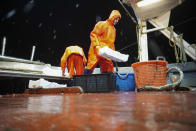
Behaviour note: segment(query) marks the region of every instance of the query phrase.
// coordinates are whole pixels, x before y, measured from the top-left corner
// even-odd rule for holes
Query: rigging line
[[[129,47],[131,47],[137,44],[137,41],[130,44],[131,45],[126,46],[123,48],[119,50],[116,51],[121,51]]]
[[[116,51],[121,51],[129,47],[135,46],[137,43],[137,41],[134,42],[129,45],[124,47],[124,48],[118,50]],[[149,39],[149,37],[152,38],[155,36],[148,36]]]
[[[196,19],[196,17],[192,17],[179,23],[173,26],[175,26],[175,27],[186,23],[192,20]]]
[[[135,19],[134,18],[125,7],[121,1],[119,0],[118,0],[121,5],[129,16],[136,25],[137,25],[137,23]]]

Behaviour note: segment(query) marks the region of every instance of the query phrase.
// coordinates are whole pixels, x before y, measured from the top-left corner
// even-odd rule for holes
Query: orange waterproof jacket
[[[78,54],[82,56],[83,56],[83,62],[85,66],[87,61],[85,55],[82,48],[78,46],[70,46],[66,48],[64,53],[62,57],[61,58],[61,69],[62,71],[65,70],[65,69],[67,65],[67,60],[70,55],[74,53],[74,54]]]
[[[121,15],[119,11],[115,10],[113,10],[110,15],[108,19],[105,21],[101,21],[96,24],[93,30],[90,34],[91,43],[88,55],[88,60],[87,69],[92,69],[94,66],[98,61],[98,59],[95,46],[100,46],[100,48],[107,46],[112,49],[115,50],[115,46],[114,45],[116,34],[116,30],[113,24],[114,19],[120,17],[121,19]]]

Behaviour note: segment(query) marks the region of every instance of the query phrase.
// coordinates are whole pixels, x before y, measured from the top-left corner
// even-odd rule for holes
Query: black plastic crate
[[[85,92],[89,93],[106,92],[110,92],[116,90],[116,80],[115,80],[116,78],[114,73],[105,73],[101,74],[97,74],[83,75],[74,75],[73,78],[73,82],[74,86],[81,86],[84,91]]]

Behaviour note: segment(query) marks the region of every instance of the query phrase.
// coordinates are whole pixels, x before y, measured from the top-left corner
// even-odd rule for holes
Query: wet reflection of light
[[[121,104],[125,105],[130,104],[130,107],[134,102],[135,104],[135,101],[136,97],[134,92],[130,93],[126,92],[123,92],[119,93],[118,97]]]
[[[154,129],[158,127],[152,128],[152,122],[153,124],[155,120],[154,119],[154,114],[151,112],[154,112],[155,108],[154,110],[155,107],[150,103],[149,104],[148,96],[144,94],[136,94],[136,101],[135,108],[136,112],[133,113],[133,115],[137,121],[141,121],[142,120],[145,126],[146,127],[150,129]]]
[[[64,110],[66,113],[69,113],[70,109],[70,97],[66,96],[64,98],[64,104],[62,105],[65,105]]]
[[[170,97],[170,96],[160,93],[156,92],[158,93],[149,93],[151,94],[143,93],[140,94],[140,93],[136,95],[136,103],[135,107],[137,111],[138,112],[134,114],[134,116],[136,119],[141,121],[142,120],[145,126],[146,127],[150,130],[157,130],[159,129],[161,125],[160,120],[162,120],[167,116],[171,116],[171,109],[169,105],[171,105],[172,101],[172,100]]]
[[[52,113],[57,113],[61,111],[63,107],[63,97],[61,96],[42,96],[40,97],[29,97],[28,99],[28,103],[27,110],[31,112],[37,112]]]
[[[133,113],[135,108],[136,96],[134,92],[122,92],[117,95],[118,97],[117,102],[119,104],[114,106],[118,106],[118,110],[116,111],[118,111],[116,115],[118,121],[117,121],[120,125],[120,123],[123,124],[127,122],[128,121],[134,122],[134,118]]]
[[[147,110],[146,117],[145,126],[149,128],[149,129],[156,130],[157,130],[158,125],[157,124],[155,120],[155,114],[157,113],[155,113],[157,109],[157,107],[153,104],[146,102],[145,103],[141,103],[143,104],[143,108]]]

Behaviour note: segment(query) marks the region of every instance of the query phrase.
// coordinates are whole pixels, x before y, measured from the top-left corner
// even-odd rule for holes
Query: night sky
[[[101,20],[106,20],[113,9],[119,10],[122,14],[122,18],[116,27],[117,33],[115,45],[117,51],[118,49],[122,53],[130,55],[128,62],[124,63],[118,63],[119,66],[131,66],[131,64],[138,61],[137,58],[136,28],[134,23],[133,23],[117,0],[0,0],[0,40],[2,44],[3,36],[6,36],[7,40],[5,55],[25,59],[30,59],[32,47],[34,44],[36,47],[34,59],[35,61],[39,61],[56,66],[60,66],[60,59],[63,54],[66,47],[72,45],[80,45],[84,50],[87,58],[88,51],[90,44],[90,39],[89,35],[96,23]],[[196,27],[196,7],[195,0],[187,0],[181,5],[172,10],[169,25],[174,25],[174,29],[176,33],[182,33],[185,40],[190,43],[196,43],[195,27]],[[164,55],[169,63],[175,62],[175,56],[173,50],[169,45],[168,39],[159,33],[155,32],[149,34],[149,59],[155,59],[157,55]],[[131,14],[131,15],[135,17],[132,8],[125,5]],[[153,26],[148,25],[148,29]],[[189,57],[187,61],[192,61]]]

